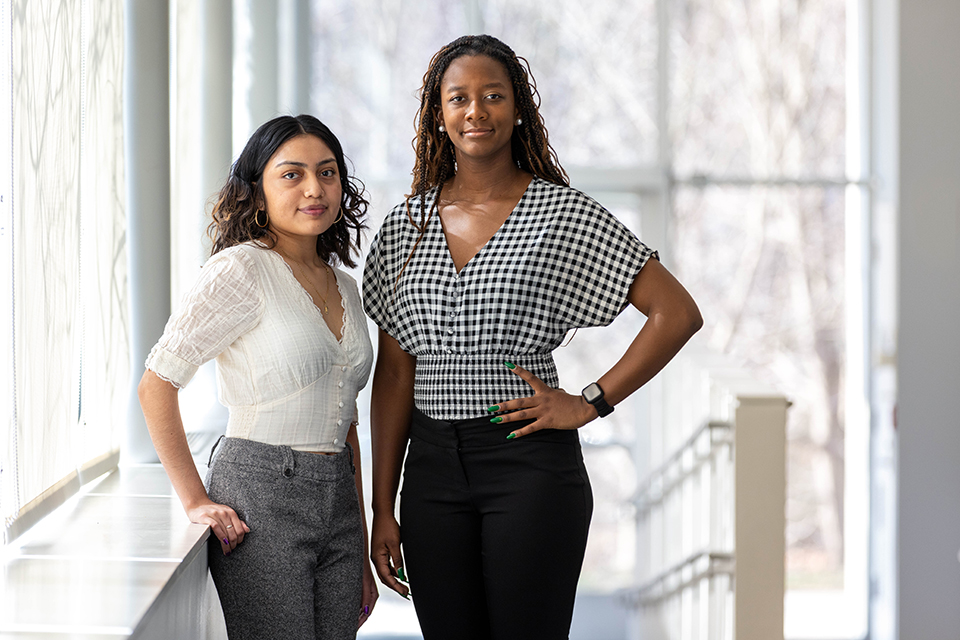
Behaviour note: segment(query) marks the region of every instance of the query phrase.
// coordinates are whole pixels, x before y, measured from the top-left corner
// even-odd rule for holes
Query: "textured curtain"
[[[129,396],[130,357],[128,345],[129,314],[125,231],[122,84],[123,64],[123,23],[122,0],[89,0],[83,4],[87,12],[85,52],[84,120],[81,156],[81,234],[80,263],[83,315],[80,387],[81,397],[78,450],[85,465],[108,452],[119,451]]]
[[[11,75],[12,71],[11,10],[10,0],[0,0],[0,395],[0,475],[0,518],[6,519],[17,507],[17,481],[13,453],[16,442],[14,428],[13,337],[13,262],[12,169],[12,106]]]
[[[10,262],[11,284],[1,290],[12,316],[12,358],[3,381],[12,405],[0,426],[5,427],[0,496],[8,539],[78,487],[81,479],[115,461],[124,413],[129,372],[123,167],[122,94],[123,41],[121,0],[45,1],[11,0],[3,8],[10,17],[2,40],[10,43],[10,83],[0,91],[9,91],[13,125],[0,133],[9,137],[12,160],[11,251],[2,257]]]

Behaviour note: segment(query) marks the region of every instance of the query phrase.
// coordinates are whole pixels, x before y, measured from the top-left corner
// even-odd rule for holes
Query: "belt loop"
[[[353,475],[356,475],[356,469],[354,463],[354,454],[353,449],[349,442],[344,444],[349,452],[349,456],[351,469]]]
[[[209,467],[211,466],[214,453],[218,446],[225,436],[225,434],[222,435],[221,434],[212,447],[210,453],[207,466]]]
[[[297,467],[296,457],[296,452],[289,446],[282,445],[278,448],[282,452],[283,460],[282,464],[283,468],[281,471],[286,477],[292,477]]]

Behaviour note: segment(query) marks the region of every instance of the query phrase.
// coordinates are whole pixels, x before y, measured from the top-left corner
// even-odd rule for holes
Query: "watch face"
[[[602,398],[603,396],[603,392],[597,383],[592,383],[583,389],[582,394],[585,400],[589,403],[593,403]]]

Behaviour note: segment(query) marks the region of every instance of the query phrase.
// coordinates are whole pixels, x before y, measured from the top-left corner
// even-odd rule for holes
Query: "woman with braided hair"
[[[389,214],[370,248],[363,279],[364,308],[380,329],[372,399],[373,485],[372,560],[382,582],[407,597],[411,589],[425,640],[567,638],[592,509],[592,497],[576,429],[601,416],[653,377],[703,324],[695,302],[649,249],[595,201],[572,188],[549,143],[529,68],[504,44],[491,36],[464,36],[436,53],[425,73],[417,122],[416,161],[411,195]],[[629,304],[649,318],[620,360],[579,395],[563,391],[551,353],[571,328],[608,325]],[[394,509],[403,467],[403,484],[399,524]]]

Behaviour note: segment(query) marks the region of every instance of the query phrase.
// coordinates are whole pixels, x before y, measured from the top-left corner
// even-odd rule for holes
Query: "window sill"
[[[3,575],[0,581],[0,636],[7,638],[69,637],[74,638],[163,637],[172,630],[168,621],[173,610],[192,618],[190,638],[205,627],[204,595],[207,583],[206,541],[209,535],[208,527],[189,523],[160,465],[144,465],[118,468],[43,519],[29,531],[3,549]],[[164,629],[164,634],[158,635],[151,625]]]

